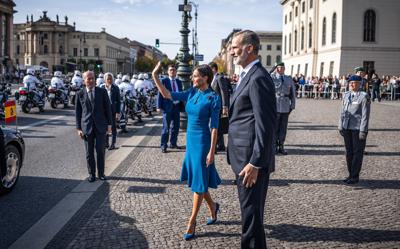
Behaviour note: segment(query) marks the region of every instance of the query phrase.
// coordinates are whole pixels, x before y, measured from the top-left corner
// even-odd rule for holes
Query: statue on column
[[[59,23],[59,17],[57,13],[56,17],[56,21],[58,25]]]
[[[33,23],[33,14],[31,14],[31,23]]]
[[[26,18],[26,22],[29,23],[29,15],[27,15]]]
[[[67,26],[68,22],[68,18],[69,17],[65,16],[65,23]]]

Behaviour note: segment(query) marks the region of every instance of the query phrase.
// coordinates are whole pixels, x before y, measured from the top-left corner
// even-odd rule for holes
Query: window
[[[77,55],[78,53],[78,48],[73,48],[73,56],[75,56],[75,57],[79,55]]]
[[[332,76],[334,67],[334,61],[331,61],[330,64],[329,71],[329,75]]]
[[[309,32],[308,40],[308,44],[309,46],[307,47],[311,48],[312,46],[312,24],[310,21],[309,25],[309,29],[308,33]]]
[[[278,55],[276,57],[276,63],[280,63],[281,61],[281,57],[282,56]]]
[[[291,65],[291,75],[293,75],[294,65]]]
[[[262,44],[260,44],[259,49],[261,52],[262,48]]]
[[[297,30],[295,30],[294,35],[294,52],[298,51],[297,50]]]
[[[284,53],[286,56],[287,51],[286,47],[287,49],[287,37],[285,34],[284,41]]]
[[[367,10],[364,15],[364,24],[363,41],[366,42],[375,42],[375,32],[376,20],[376,16],[375,11],[371,10]]]
[[[295,17],[299,16],[298,15],[298,7],[296,5],[295,10]]]
[[[46,45],[44,45],[43,52],[44,54],[48,54],[48,46]]]
[[[281,51],[281,45],[277,45],[276,48],[277,51]]]
[[[62,54],[64,53],[63,48],[63,46],[59,46],[59,53]]]
[[[326,45],[326,19],[324,16],[322,24],[322,44],[323,46]]]
[[[289,53],[291,53],[291,43],[292,39],[291,36],[291,32],[289,35]]]
[[[65,59],[60,59],[60,63],[62,66],[65,62]]]
[[[321,62],[320,67],[320,73],[319,77],[322,77],[323,76],[324,66],[324,62]]]
[[[336,21],[337,17],[336,13],[334,13],[332,19],[332,36],[331,40],[332,44],[336,43]]]
[[[309,0],[309,7],[310,9],[313,8],[313,0]]]
[[[290,12],[289,15],[289,21],[292,21],[292,12]]]
[[[302,13],[305,13],[305,1],[303,1],[302,4]]]
[[[29,65],[29,58],[26,59],[26,64]]]
[[[267,49],[269,52],[272,48],[272,45],[268,44],[267,45]]]
[[[301,27],[301,50],[305,49],[304,48],[304,27],[305,26]]]
[[[305,64],[304,72],[304,76],[307,76],[308,68],[308,63]]]
[[[287,15],[285,15],[285,24],[287,24]]]
[[[48,35],[49,34],[45,33],[44,32],[43,39],[48,39]]]
[[[88,56],[88,48],[84,48],[84,56]]]
[[[99,53],[99,48],[94,48],[94,56],[100,57],[98,56],[100,56]]]
[[[271,66],[271,57],[272,56],[268,55],[266,61],[267,66]]]
[[[20,35],[18,33],[16,36],[17,41],[18,40],[20,40]]]
[[[19,55],[20,53],[20,45],[17,45],[16,50],[16,54]]]
[[[373,70],[375,69],[374,65],[374,61],[363,61],[363,67],[366,71],[367,72],[371,71],[369,70]]]

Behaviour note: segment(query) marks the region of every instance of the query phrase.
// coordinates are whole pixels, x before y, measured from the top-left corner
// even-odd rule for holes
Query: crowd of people
[[[310,77],[306,77],[301,74],[297,74],[292,77],[296,87],[297,98],[331,99],[342,99],[345,92],[349,90],[349,79],[352,75],[344,75],[339,78],[336,76],[328,76],[320,77],[316,76]],[[363,79],[366,83],[365,88],[372,98],[372,100],[378,99],[378,101],[385,100],[396,100],[400,99],[400,76],[390,76],[386,75],[380,76],[372,70],[367,74],[364,73]]]

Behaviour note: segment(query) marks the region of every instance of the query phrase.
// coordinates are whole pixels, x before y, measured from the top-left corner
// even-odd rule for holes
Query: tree
[[[222,73],[226,74],[227,69],[226,68],[226,61],[222,60],[220,57],[216,57],[213,59],[213,63],[214,61],[218,66],[218,70],[221,74]]]
[[[151,59],[147,57],[143,56],[144,57],[139,57],[136,61],[135,66],[136,70],[140,72],[151,72],[155,66],[157,62],[153,59]]]

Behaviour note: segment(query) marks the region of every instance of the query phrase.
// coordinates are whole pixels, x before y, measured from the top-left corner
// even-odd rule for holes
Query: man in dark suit
[[[117,134],[116,123],[119,118],[121,105],[119,87],[114,84],[114,79],[112,74],[107,72],[104,76],[105,83],[102,87],[106,89],[110,100],[111,105],[112,123],[112,142],[110,146],[109,143],[109,135],[107,135],[106,142],[106,146],[109,150],[113,150],[117,148],[115,147],[116,141],[116,136]]]
[[[211,62],[209,65],[211,68],[213,72],[214,76],[213,80],[211,84],[212,89],[219,95],[222,101],[221,100],[222,107],[219,116],[219,118],[228,116],[228,112],[230,93],[230,89],[229,91],[230,84],[223,74],[218,73],[218,66],[215,62]],[[216,151],[224,151],[226,150],[224,142],[223,130],[221,125],[220,124],[218,128],[217,139],[217,146]],[[222,122],[219,123],[222,124]]]
[[[170,142],[170,148],[174,148],[181,149],[177,144],[177,139],[179,131],[180,122],[180,118],[179,105],[182,104],[180,101],[173,101],[165,98],[158,92],[158,101],[157,106],[163,113],[163,125],[161,137],[161,149],[163,153],[167,153],[168,143],[168,139]],[[165,78],[161,81],[164,86],[171,92],[182,92],[182,82],[176,78],[176,70],[175,65],[172,64],[168,66],[168,73],[169,77]],[[172,127],[170,126],[172,121]],[[171,134],[169,139],[170,132]]]
[[[266,248],[266,241],[264,229],[264,209],[270,173],[274,171],[275,164],[274,141],[277,114],[276,109],[275,87],[269,74],[262,66],[258,59],[259,39],[256,33],[245,29],[235,34],[232,41],[230,53],[234,60],[235,64],[242,66],[237,87],[231,99],[229,111],[228,160],[236,176],[242,221],[242,227],[241,248],[253,248],[262,249]]]
[[[94,147],[96,146],[98,176],[100,180],[107,180],[104,174],[105,162],[105,143],[106,133],[111,134],[112,121],[111,112],[111,107],[108,95],[106,90],[95,86],[94,72],[88,71],[83,74],[85,86],[83,89],[78,92],[76,100],[76,128],[79,136],[84,140],[86,152],[87,165],[89,174],[88,181],[91,182],[95,181],[96,163],[94,155]]]

